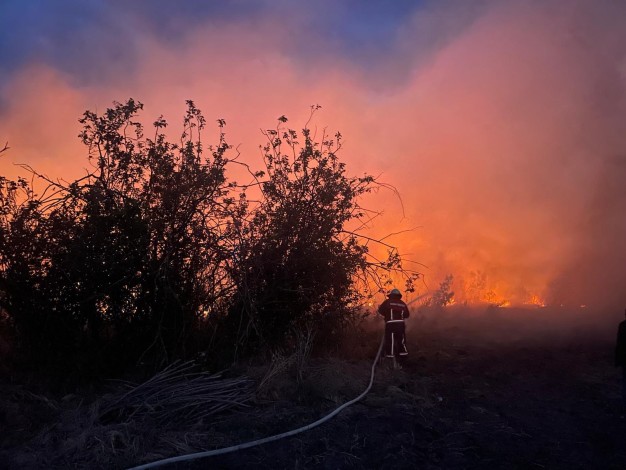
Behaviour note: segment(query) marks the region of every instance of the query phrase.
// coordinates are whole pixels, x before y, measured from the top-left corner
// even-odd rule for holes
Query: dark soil
[[[301,468],[328,469],[346,468],[501,469],[626,469],[626,420],[621,418],[620,371],[612,366],[613,331],[570,325],[569,330],[532,315],[520,324],[519,319],[496,316],[492,312],[479,318],[414,319],[408,341],[411,353],[402,370],[392,370],[384,361],[379,365],[372,391],[362,400],[322,426],[290,438],[234,453],[164,468],[285,469]],[[13,400],[5,394],[0,411],[1,439],[0,468],[122,468],[170,456],[226,446],[283,432],[313,422],[365,389],[379,332],[366,333],[352,344],[351,359],[311,359],[303,380],[299,385],[290,371],[276,377],[258,393],[257,403],[249,410],[226,413],[208,422],[158,429],[142,429],[139,425],[98,428],[92,421],[89,429],[68,417],[87,406],[76,397],[54,400],[13,390]],[[263,371],[246,370],[253,377]]]

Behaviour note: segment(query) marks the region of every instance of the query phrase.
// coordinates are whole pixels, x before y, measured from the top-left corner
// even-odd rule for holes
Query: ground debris
[[[197,371],[195,363],[190,361],[187,362],[175,362],[160,372],[141,384],[124,384],[125,390],[120,391],[107,398],[100,411],[99,418],[103,423],[114,421],[119,422],[127,422],[134,420],[149,419],[157,423],[164,423],[196,421],[231,408],[247,407],[254,395],[254,382],[247,378],[224,378],[222,374]]]

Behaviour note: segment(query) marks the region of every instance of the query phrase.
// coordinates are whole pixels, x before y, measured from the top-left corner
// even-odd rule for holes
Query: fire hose
[[[362,399],[370,390],[373,384],[376,365],[380,357],[384,341],[384,336],[383,336],[375,358],[372,364],[369,384],[365,390],[357,397],[343,404],[330,413],[320,419],[302,427],[282,433],[256,440],[228,447],[167,458],[127,469],[129,470],[142,470],[156,468],[161,466],[213,456],[224,454],[241,450],[275,441],[295,435],[314,428],[326,422],[348,407]]]

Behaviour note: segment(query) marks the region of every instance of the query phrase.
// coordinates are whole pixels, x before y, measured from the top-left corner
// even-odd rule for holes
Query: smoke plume
[[[306,121],[311,104],[323,105],[312,124],[342,132],[346,139],[343,155],[353,173],[370,172],[399,189],[402,205],[393,193],[380,192],[366,204],[385,212],[372,231],[381,234],[422,227],[390,239],[411,258],[426,264],[425,279],[432,289],[448,274],[454,275],[457,301],[529,302],[618,308],[626,304],[626,129],[626,6],[618,2],[582,0],[521,1],[426,2],[390,16],[371,33],[378,39],[369,42],[344,3],[322,2],[322,7],[341,16],[343,22],[324,23],[322,13],[284,3],[249,2],[257,7],[241,17],[232,11],[164,31],[134,10],[117,23],[114,15],[103,15],[117,38],[110,37],[102,26],[97,31],[102,45],[88,53],[74,45],[60,61],[60,54],[15,62],[15,68],[0,90],[0,138],[10,141],[11,152],[0,160],[2,174],[15,176],[14,162],[25,162],[50,175],[69,179],[84,173],[86,150],[79,145],[77,119],[85,109],[103,110],[113,101],[133,97],[145,103],[148,121],[163,114],[173,123],[182,112],[185,99],[194,99],[209,119],[225,118],[229,140],[252,165],[258,156],[259,128],[269,128],[284,113],[297,128]],[[352,31],[352,42],[341,40],[344,28]]]

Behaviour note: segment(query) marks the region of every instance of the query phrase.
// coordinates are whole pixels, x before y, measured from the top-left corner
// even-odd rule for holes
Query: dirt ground
[[[621,469],[626,468],[626,420],[621,418],[620,371],[613,366],[613,325],[559,319],[558,312],[536,311],[520,316],[496,310],[460,317],[454,312],[413,318],[408,337],[411,354],[401,371],[391,370],[384,361],[379,364],[371,393],[324,425],[297,436],[235,453],[163,468],[286,469],[302,468],[325,469],[350,468],[491,469]],[[13,389],[14,400],[3,399],[0,411],[0,423],[4,429],[0,442],[0,468],[122,468],[183,453],[222,447],[282,432],[310,423],[360,393],[368,383],[371,359],[376,352],[379,332],[374,329],[356,339],[343,359],[312,358],[299,385],[290,371],[277,375],[260,390],[256,402],[246,410],[232,411],[186,428],[182,426],[148,430],[127,425],[101,425],[76,418],[78,411],[91,409],[76,396],[54,399]],[[249,376],[261,378],[264,371],[248,369]],[[26,419],[29,413],[38,418]]]

